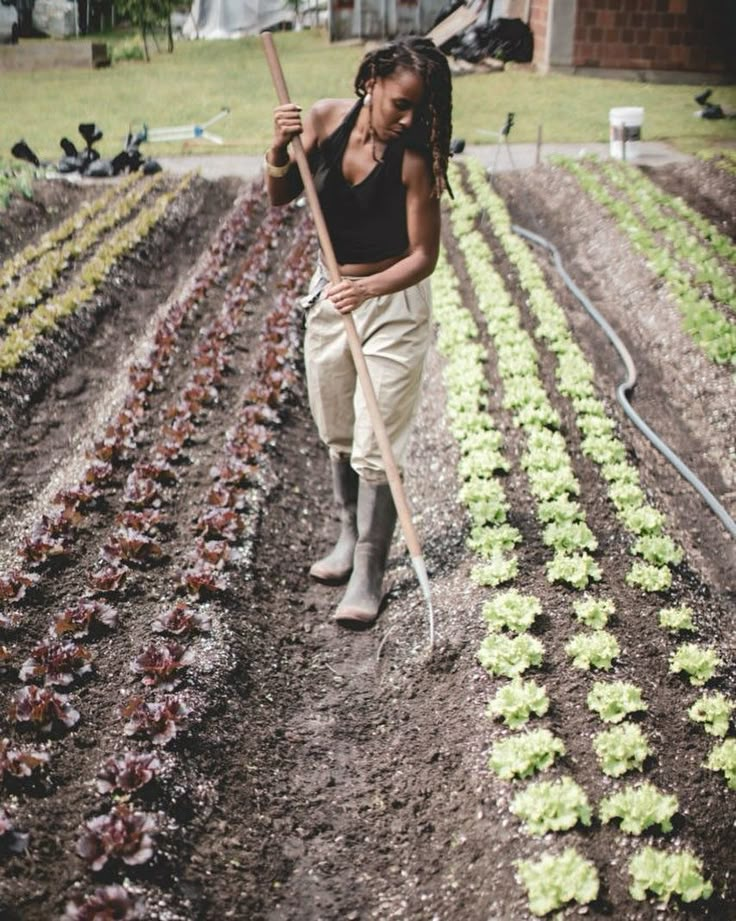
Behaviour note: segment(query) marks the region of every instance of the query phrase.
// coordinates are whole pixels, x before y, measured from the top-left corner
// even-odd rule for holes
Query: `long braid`
[[[449,160],[452,116],[452,92],[450,71],[446,57],[429,38],[410,36],[403,39],[398,39],[365,55],[355,78],[355,91],[360,98],[366,95],[366,85],[372,79],[386,77],[398,69],[407,69],[422,77],[425,88],[424,100],[421,108],[417,113],[417,131],[421,143],[427,147],[432,159],[433,192],[438,197],[446,187],[451,192],[447,178],[447,169]]]

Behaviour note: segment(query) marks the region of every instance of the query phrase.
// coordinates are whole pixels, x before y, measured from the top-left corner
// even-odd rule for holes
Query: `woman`
[[[349,348],[342,315],[352,314],[397,464],[401,469],[419,396],[422,370],[431,335],[429,278],[438,257],[440,230],[440,196],[445,187],[451,128],[451,78],[446,58],[429,39],[413,37],[391,43],[365,55],[355,79],[356,99],[324,99],[316,103],[302,121],[300,108],[291,102],[274,109],[274,139],[265,159],[268,194],[273,205],[285,204],[301,193],[301,180],[287,146],[298,133],[307,154],[342,279],[333,285],[320,263],[313,277],[307,302],[305,353],[309,399],[318,430],[330,453],[334,494],[342,526],[332,552],[311,567],[311,577],[332,584],[349,584],[334,617],[341,622],[370,623],[377,617],[382,601],[383,575],[396,521],[396,513],[381,455],[374,435]]]

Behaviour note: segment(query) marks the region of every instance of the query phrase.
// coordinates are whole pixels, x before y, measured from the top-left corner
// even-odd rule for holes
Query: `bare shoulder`
[[[431,160],[429,153],[412,147],[407,147],[404,152],[402,167],[402,180],[404,185],[419,188],[431,188],[432,174]]]
[[[355,103],[354,99],[328,98],[318,100],[311,108],[310,113],[315,125],[317,135],[320,140],[330,135],[337,127]]]

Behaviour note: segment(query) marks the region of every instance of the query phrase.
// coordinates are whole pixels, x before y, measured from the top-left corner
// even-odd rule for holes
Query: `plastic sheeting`
[[[68,0],[36,0],[33,6],[32,22],[34,29],[53,38],[64,38],[78,34],[77,11],[77,4]]]
[[[190,13],[183,27],[183,34],[189,38],[200,38],[213,39],[234,38],[249,34],[255,34],[284,22],[293,22],[294,18],[293,9],[286,4],[284,0],[194,0]]]

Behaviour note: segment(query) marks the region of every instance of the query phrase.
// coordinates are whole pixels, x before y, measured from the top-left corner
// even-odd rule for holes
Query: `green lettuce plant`
[[[566,654],[572,658],[572,663],[574,667],[587,670],[594,668],[605,670],[610,670],[614,659],[618,657],[620,653],[619,644],[614,635],[604,630],[597,630],[590,633],[578,633],[572,637],[565,647]]]
[[[488,767],[504,780],[522,779],[530,776],[536,772],[546,770],[551,767],[558,755],[565,755],[565,744],[548,729],[538,729],[517,734],[495,743],[489,758]]]
[[[658,622],[661,627],[673,633],[684,631],[695,632],[697,631],[692,619],[694,611],[688,606],[684,605],[663,608],[659,611]]]
[[[598,759],[602,771],[609,776],[618,777],[631,770],[642,770],[645,760],[651,753],[647,739],[638,725],[631,723],[624,723],[606,730],[597,733],[593,741],[593,747]]]
[[[599,630],[604,628],[608,622],[608,618],[615,613],[615,604],[612,600],[606,599],[600,599],[588,598],[587,596],[582,599],[573,602],[573,609],[578,620],[585,625],[594,630]]]
[[[590,709],[597,713],[604,722],[619,723],[632,712],[644,711],[648,709],[641,696],[641,690],[638,686],[621,681],[596,682],[587,697],[587,704]]]
[[[525,830],[534,835],[542,835],[550,831],[562,831],[572,828],[579,822],[586,826],[591,825],[591,807],[585,792],[571,777],[564,777],[555,781],[541,781],[531,784],[524,790],[517,794],[510,806],[511,811],[525,823]]]
[[[713,677],[718,666],[723,664],[716,651],[711,647],[706,647],[693,643],[686,643],[681,646],[671,655],[669,672],[674,673],[684,673],[688,675],[691,685],[702,686]]]
[[[549,709],[549,700],[545,689],[532,680],[525,681],[520,678],[516,678],[500,687],[495,696],[489,703],[486,713],[492,718],[501,718],[510,729],[517,729],[527,723],[533,713],[542,717]]]
[[[695,722],[702,723],[706,733],[719,737],[723,737],[727,734],[732,713],[736,705],[722,693],[718,692],[711,694],[705,694],[698,698],[688,710],[688,716]]]
[[[535,619],[541,612],[542,608],[539,599],[533,595],[525,595],[515,589],[510,589],[497,595],[486,603],[481,613],[488,624],[489,631],[507,630],[514,633],[526,632],[533,624]]]
[[[621,830],[630,834],[639,835],[648,828],[658,825],[663,833],[673,830],[671,820],[679,808],[678,802],[675,796],[662,793],[650,782],[643,782],[635,786],[625,788],[601,800],[599,804],[599,816],[603,824],[617,818],[621,819]]]
[[[648,846],[636,853],[629,863],[629,872],[632,880],[629,891],[633,899],[644,901],[649,891],[666,905],[674,894],[686,903],[709,898],[713,892],[713,885],[702,877],[702,861],[688,851],[671,853]]]
[[[736,790],[736,739],[730,738],[718,744],[712,750],[706,763],[706,767],[713,771],[722,771],[727,782],[729,789]]]
[[[478,659],[481,665],[492,675],[512,678],[520,675],[530,667],[541,665],[544,651],[543,645],[537,638],[524,634],[514,636],[498,633],[490,633],[483,641],[478,653]]]
[[[534,915],[543,916],[572,902],[583,905],[588,904],[597,898],[599,890],[599,877],[594,864],[580,855],[574,848],[567,848],[559,855],[545,855],[538,860],[522,860],[516,862],[517,875],[527,892],[529,908]]]

